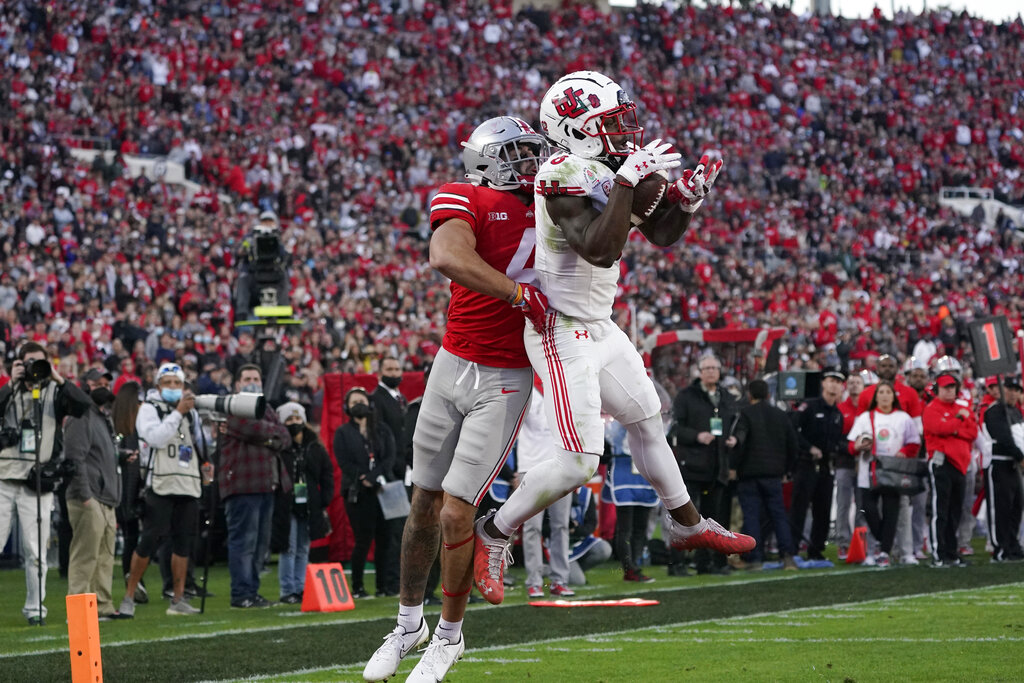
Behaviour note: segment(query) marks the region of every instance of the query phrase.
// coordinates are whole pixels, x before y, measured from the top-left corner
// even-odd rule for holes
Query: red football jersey
[[[431,202],[430,215],[431,229],[435,230],[448,220],[455,218],[466,221],[475,233],[476,251],[487,264],[518,282],[534,282],[535,233],[533,204],[525,205],[515,193],[464,183],[449,183],[442,186]],[[505,301],[481,294],[452,281],[443,347],[457,356],[486,366],[506,368],[526,367],[530,364],[523,345],[524,316]]]

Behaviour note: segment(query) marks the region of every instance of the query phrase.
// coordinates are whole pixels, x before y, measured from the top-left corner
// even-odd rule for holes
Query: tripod
[[[34,461],[36,504],[37,550],[36,567],[38,586],[38,621],[36,625],[43,626],[43,595],[44,587],[42,566],[43,562],[43,554],[47,550],[43,547],[42,538],[42,470],[40,452],[40,447],[42,416],[42,403],[40,399],[40,391],[39,387],[33,387],[32,392],[34,419],[33,429],[34,437]]]
[[[207,586],[215,518],[217,507],[217,497],[218,489],[216,479],[223,437],[219,429],[224,422],[220,420],[213,420],[214,429],[216,436],[214,451],[210,461],[214,468],[214,479],[209,485],[209,503],[207,515],[204,525],[205,542],[204,563],[200,609],[201,614],[205,612],[205,602],[208,594]]]

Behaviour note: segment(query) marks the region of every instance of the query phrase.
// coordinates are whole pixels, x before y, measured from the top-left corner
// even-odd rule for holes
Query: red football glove
[[[723,165],[721,158],[710,164],[709,155],[705,154],[701,158],[696,168],[684,170],[681,178],[670,186],[666,195],[669,201],[679,204],[681,209],[688,213],[694,213],[701,205],[705,196],[709,193]]]
[[[509,300],[512,305],[520,310],[537,332],[541,333],[545,329],[548,304],[546,296],[534,286],[526,283],[516,283],[516,287]]]

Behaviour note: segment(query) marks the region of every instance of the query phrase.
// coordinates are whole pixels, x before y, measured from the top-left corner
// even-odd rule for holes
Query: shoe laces
[[[383,637],[385,645],[380,649],[382,650],[386,647],[396,647],[400,653],[406,653],[407,649],[405,646],[405,636],[413,636],[415,631],[411,632],[407,631],[401,626],[397,626],[392,631]],[[408,649],[411,649],[411,645]]]
[[[455,644],[446,638],[441,637],[437,637],[431,640],[423,655],[422,660],[423,664],[432,670],[436,670],[439,665],[445,669],[451,666],[453,658],[449,656],[445,646],[450,646]]]
[[[708,524],[708,531],[713,533],[731,538],[736,538],[735,534],[722,526],[720,523],[711,518],[707,518],[706,520]]]
[[[488,572],[491,578],[496,581],[501,580],[504,567],[511,566],[514,561],[512,555],[511,545],[508,540],[501,540],[492,538],[485,542],[488,553]]]

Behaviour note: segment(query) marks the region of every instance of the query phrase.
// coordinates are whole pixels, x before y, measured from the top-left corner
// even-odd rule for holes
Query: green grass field
[[[528,607],[522,588],[508,593],[504,606],[473,605],[466,619],[467,656],[456,668],[452,680],[582,680],[591,681],[734,680],[739,677],[755,680],[1020,680],[1024,639],[1024,565],[991,565],[979,557],[974,567],[939,571],[924,567],[878,570],[840,566],[831,570],[738,574],[728,577],[666,578],[663,568],[650,568],[658,582],[642,586],[625,583],[612,563],[590,573],[591,584],[579,591],[579,599],[632,594],[661,600],[656,607],[555,609]],[[332,614],[302,614],[295,605],[259,610],[230,610],[226,568],[211,570],[211,589],[217,596],[207,601],[207,613],[197,618],[167,617],[163,599],[138,607],[135,621],[100,623],[106,681],[276,680],[289,681],[361,680],[362,664],[394,624],[395,598],[359,601],[354,611]],[[70,670],[62,584],[51,571],[48,626],[29,628],[19,614],[25,591],[21,571],[3,571],[0,580],[0,681],[68,681]],[[264,577],[265,596],[277,597],[275,571]],[[436,623],[438,608],[427,608],[428,622]],[[412,658],[401,668],[399,679],[413,667]],[[155,568],[150,580],[159,583]]]

